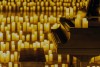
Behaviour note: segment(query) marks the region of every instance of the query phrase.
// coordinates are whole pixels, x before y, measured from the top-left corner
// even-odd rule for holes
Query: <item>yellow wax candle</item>
[[[13,40],[11,43],[11,50],[14,51],[15,51],[15,44]]]
[[[38,48],[42,47],[40,45],[40,42],[36,42],[36,47]]]
[[[26,28],[27,24],[25,21],[23,24],[23,32],[26,32]]]
[[[13,40],[17,39],[15,37],[15,33],[12,33],[12,40]]]
[[[49,60],[49,56],[47,55],[45,55],[46,61],[47,63]]]
[[[50,31],[50,23],[44,23],[44,32],[46,33]]]
[[[40,11],[40,6],[37,6],[37,11]]]
[[[14,22],[14,16],[11,16],[11,22]]]
[[[23,17],[19,17],[19,22],[22,23],[23,23]]]
[[[10,51],[6,51],[6,57],[5,60],[7,64],[10,60]]]
[[[25,48],[29,48],[29,42],[24,42],[25,46]]]
[[[45,67],[50,67],[47,65],[45,65]]]
[[[58,63],[61,63],[62,62],[62,58],[61,54],[58,54]]]
[[[0,32],[0,41],[3,41],[3,34],[4,33]]]
[[[37,49],[36,44],[37,43],[33,43],[33,47],[35,51]]]
[[[22,39],[23,32],[21,31],[19,31],[19,39]]]
[[[6,42],[5,46],[7,47],[4,49],[9,50],[9,42]]]
[[[70,56],[71,55],[67,54],[67,63],[71,62],[70,61]]]
[[[35,36],[36,35],[32,34],[31,39],[33,41],[35,41]]]
[[[4,53],[2,53],[1,60],[2,63],[5,63],[6,54]]]
[[[37,40],[37,31],[34,32],[35,40]]]
[[[33,5],[33,11],[37,10],[36,9],[35,5],[34,7]]]
[[[15,25],[16,27],[15,22],[12,22],[12,27],[11,28],[13,33],[15,30]]]
[[[30,33],[29,27],[30,29],[30,23],[27,23],[27,29],[26,27],[28,33],[29,31]]]
[[[11,62],[14,62],[14,54],[11,54]]]
[[[25,46],[23,42],[21,45],[21,49],[25,48]]]
[[[44,23],[47,23],[48,18],[47,15],[44,15]]]
[[[53,11],[56,11],[56,6],[54,6],[53,9]]]
[[[54,22],[54,17],[51,15],[49,19],[49,21],[52,25]]]
[[[54,44],[50,44],[50,50],[53,50],[54,48]]]
[[[49,62],[52,62],[53,60],[53,54],[49,54]]]
[[[1,50],[4,51],[5,50],[5,46],[4,42],[1,42]]]
[[[58,64],[53,65],[56,67],[58,67]]]
[[[73,18],[74,12],[73,13],[73,9],[74,8],[70,7],[70,18]]]
[[[81,20],[77,19],[75,19],[75,28],[81,28]]]
[[[4,32],[4,23],[2,23],[1,26],[1,32]]]
[[[2,22],[4,22],[5,25],[6,23],[6,18],[4,18],[3,17]]]
[[[2,55],[3,51],[0,51],[0,63],[2,60]]]
[[[12,64],[12,62],[9,62],[8,65],[8,67],[13,67]]]
[[[15,62],[14,67],[18,67],[18,64],[16,63]]]
[[[44,41],[44,34],[43,34],[41,35],[40,36],[40,41]]]
[[[42,8],[44,6],[44,2],[42,0],[41,4]]]
[[[26,41],[30,41],[30,34],[27,34],[26,37]]]
[[[22,35],[22,41],[25,41],[25,37],[26,36]]]
[[[34,23],[37,23],[38,21],[38,16],[36,15],[33,16],[34,20]]]
[[[48,54],[52,54],[52,50],[50,50],[49,49]]]
[[[66,64],[62,64],[62,67],[66,67]]]
[[[15,21],[16,23],[19,22],[19,17],[17,16],[15,16]]]
[[[88,28],[88,20],[85,18],[83,18],[82,23],[82,28]]]
[[[18,43],[18,51],[22,50],[21,49],[22,40],[19,40]]]
[[[16,50],[14,53],[14,61],[16,61],[17,63],[18,59],[18,52]]]
[[[54,65],[51,65],[51,67],[54,67]]]
[[[66,8],[66,18],[69,18],[69,8]]]
[[[73,57],[73,63],[76,64],[77,62],[77,58],[75,57]]]
[[[33,17],[30,17],[30,23],[33,23]]]
[[[10,23],[10,17],[7,17],[7,23]]]

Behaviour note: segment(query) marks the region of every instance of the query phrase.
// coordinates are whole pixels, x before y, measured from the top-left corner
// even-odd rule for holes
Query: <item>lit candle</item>
[[[54,65],[51,65],[51,67],[54,67]]]
[[[44,15],[44,23],[47,23],[48,18],[47,15]]]
[[[9,50],[9,42],[6,42],[5,46],[6,44],[6,48],[4,49]]]
[[[25,46],[23,42],[21,45],[21,49],[25,48]]]
[[[75,28],[81,28],[81,20],[77,18],[75,20]]]
[[[30,17],[30,23],[33,23],[33,17]]]
[[[8,65],[8,67],[13,67],[12,64],[12,62],[9,62]]]
[[[0,54],[2,55],[1,58],[1,62],[4,63],[5,63],[6,54],[4,53]]]
[[[1,50],[4,51],[5,50],[5,46],[4,42],[1,42]]]
[[[44,23],[44,32],[46,33],[50,31],[50,23]]]
[[[45,65],[45,67],[50,67],[47,65]]]
[[[70,61],[70,55],[68,53],[67,58],[67,63],[71,62]]]
[[[44,34],[43,34],[41,35],[40,36],[40,41],[44,41]]]
[[[14,62],[14,54],[11,54],[11,62]]]
[[[22,23],[23,23],[23,17],[19,17],[19,22]]]
[[[22,39],[23,32],[21,31],[19,31],[19,39]]]
[[[0,51],[0,62],[2,62],[2,57],[3,51]]]
[[[3,41],[3,34],[4,33],[0,32],[0,41]]]
[[[11,35],[9,33],[6,38],[7,41],[11,41]]]
[[[33,47],[35,51],[37,49],[36,44],[37,43],[33,43]]]
[[[58,54],[58,63],[61,63],[62,62],[62,58],[61,54]]]
[[[29,42],[24,42],[25,46],[25,48],[29,48]]]
[[[14,61],[16,61],[17,63],[18,59],[18,52],[16,50],[14,53]]]
[[[66,8],[66,18],[69,18],[69,8]]]
[[[22,35],[22,41],[25,41],[25,37],[26,36]]]
[[[49,21],[52,25],[54,22],[54,17],[52,16],[50,16]]]
[[[7,51],[6,54],[6,59],[5,57],[7,64],[10,60],[10,51]]]
[[[3,22],[1,25],[1,32],[4,32],[4,26],[5,26]]]
[[[26,37],[26,41],[30,41],[30,34],[27,34]]]
[[[40,6],[37,6],[37,11],[40,11]]]
[[[11,28],[13,33],[15,30],[15,25],[16,27],[15,22],[12,22],[12,27]]]
[[[66,65],[64,64],[62,64],[62,67],[66,67]]]
[[[56,67],[58,67],[58,64],[53,65]]]
[[[26,32],[26,28],[27,24],[25,21],[23,24],[23,32]]]
[[[18,64],[16,63],[15,62],[14,67],[18,67]]]
[[[47,63],[49,60],[49,59],[48,55],[45,55],[46,61]]]
[[[38,48],[42,47],[40,45],[40,42],[36,42],[36,47]]]
[[[73,13],[73,9],[74,8],[70,7],[70,18],[73,18],[74,12]]]
[[[15,51],[15,42],[13,41],[11,41],[11,47],[12,51]]]
[[[37,40],[37,31],[34,32],[35,40]]]
[[[53,54],[49,54],[49,62],[52,62],[53,60]]]
[[[85,18],[83,18],[82,23],[82,28],[88,28],[88,20]]]
[[[10,23],[10,17],[7,17],[7,23]]]
[[[22,40],[19,40],[18,43],[18,51],[22,50],[21,49]]]
[[[34,20],[34,23],[37,23],[38,21],[38,16],[36,15],[33,16]]]

